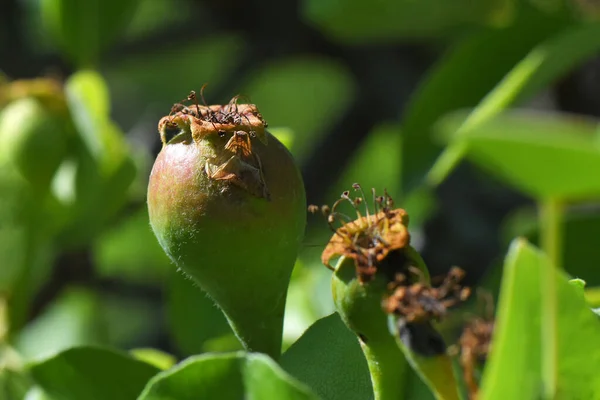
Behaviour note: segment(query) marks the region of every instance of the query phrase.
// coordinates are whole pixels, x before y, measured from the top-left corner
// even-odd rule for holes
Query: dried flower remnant
[[[459,283],[464,277],[464,271],[457,267],[453,267],[438,287],[433,287],[425,284],[421,278],[417,282],[410,284],[412,280],[402,273],[397,274],[396,280],[388,285],[390,296],[383,300],[384,310],[389,314],[394,314],[402,318],[406,323],[421,323],[429,321],[440,321],[446,314],[449,308],[467,299],[470,294],[470,288],[461,287]],[[408,271],[420,277],[421,271],[411,266]]]
[[[365,283],[373,279],[379,265],[391,252],[402,249],[409,245],[410,237],[407,227],[408,223],[408,215],[405,210],[399,208],[393,209],[393,200],[386,191],[383,196],[376,196],[374,188],[372,191],[374,210],[373,214],[371,214],[362,189],[359,184],[353,184],[353,189],[360,192],[362,197],[351,198],[349,191],[344,192],[332,207],[324,206],[320,208],[313,205],[308,208],[310,212],[315,213],[320,209],[325,216],[330,227],[334,233],[322,254],[322,263],[329,268],[333,269],[330,264],[331,259],[337,256],[344,256],[354,260],[359,281]],[[355,220],[337,210],[342,203],[349,203],[357,214]],[[364,202],[364,216],[360,209]],[[338,227],[335,226],[336,222],[342,225]]]
[[[483,364],[486,360],[490,350],[491,340],[494,328],[494,321],[477,318],[469,322],[465,327],[459,340],[460,352],[459,362],[463,370],[464,379],[468,389],[470,400],[475,400],[478,392],[478,386],[475,375],[477,367]]]
[[[196,94],[193,90],[185,100],[173,106],[169,115],[161,119],[159,123],[159,129],[163,146],[175,141],[194,141],[208,144],[200,148],[207,159],[204,166],[204,171],[210,179],[217,181],[225,181],[237,186],[258,197],[270,200],[270,193],[265,181],[261,159],[257,153],[253,151],[252,139],[257,138],[262,144],[267,144],[267,138],[265,128],[267,124],[255,105],[251,104],[238,104],[239,95],[234,97],[227,105],[206,105],[203,94],[204,85],[199,95],[205,105],[200,105]],[[186,101],[194,102],[190,107],[182,103]]]
[[[203,105],[200,105],[195,91],[191,91],[187,98],[173,105],[170,115],[182,113],[212,124],[213,129],[218,132],[221,138],[229,132],[216,124],[226,124],[240,126],[245,125],[248,129],[249,136],[253,138],[256,137],[265,144],[267,144],[266,135],[264,129],[269,126],[255,104],[238,104],[238,100],[243,96],[238,94],[231,99],[227,105],[207,105],[203,92],[207,84],[204,84],[200,91],[200,95]],[[184,102],[193,102],[192,106],[186,106]],[[257,126],[259,129],[252,129]]]
[[[402,398],[406,390],[405,382],[399,378],[410,365],[440,394],[439,398],[455,398],[456,387],[450,360],[446,354],[446,345],[430,321],[409,323],[403,318],[396,318],[387,314],[382,302],[396,288],[389,283],[402,276],[402,285],[409,287],[417,282],[424,288],[429,287],[429,277],[426,265],[416,250],[410,246],[410,236],[408,232],[408,215],[403,209],[395,208],[392,200],[386,191],[383,196],[373,195],[374,213],[370,211],[361,187],[357,184],[352,186],[362,197],[350,198],[349,192],[344,192],[339,200],[330,207],[311,206],[308,210],[314,213],[320,211],[325,215],[334,234],[322,254],[322,262],[333,271],[331,288],[335,307],[346,326],[357,335],[371,374],[375,399]],[[357,217],[349,217],[339,212],[339,205],[350,203]],[[330,260],[336,256],[342,256],[334,269],[330,265]],[[450,281],[440,291],[452,292]],[[411,269],[419,272],[411,274]]]
[[[446,346],[442,337],[432,326],[433,321],[438,322],[446,316],[448,309],[468,298],[471,290],[458,284],[464,277],[464,271],[458,267],[453,267],[438,286],[431,286],[424,281],[421,271],[413,267],[408,267],[408,274],[398,272],[394,281],[388,284],[388,292],[391,294],[382,301],[382,307],[387,314],[394,314],[397,318],[397,327],[400,339],[411,351],[420,355],[430,357],[446,353]],[[412,278],[416,276],[418,280]]]
[[[463,375],[469,394],[469,400],[475,400],[479,389],[476,377],[476,370],[484,364],[489,354],[491,347],[491,342],[495,324],[493,316],[493,303],[490,295],[485,295],[488,310],[486,318],[478,317],[472,318],[464,327],[458,342],[459,352],[459,362],[463,370]]]

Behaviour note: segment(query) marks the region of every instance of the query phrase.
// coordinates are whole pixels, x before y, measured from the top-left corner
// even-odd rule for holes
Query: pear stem
[[[367,361],[373,387],[374,395],[374,400],[394,400],[404,398],[406,389],[406,375],[407,363],[403,354],[396,344],[394,338],[390,335],[384,335],[375,340],[366,343],[360,342],[364,354]]]
[[[0,296],[0,345],[4,344],[8,335],[9,329],[9,320],[7,300],[5,296]]]
[[[542,248],[549,257],[551,270],[543,272],[541,281],[542,305],[542,343],[543,347],[542,358],[542,367],[543,387],[545,398],[552,399],[556,396],[557,367],[557,323],[556,318],[557,308],[555,271],[561,268],[562,229],[563,205],[559,199],[549,198],[540,200],[541,240]]]
[[[388,326],[388,318],[382,307],[382,300],[386,290],[386,279],[378,275],[371,282],[364,284],[360,282],[356,276],[354,260],[344,257],[339,260],[332,278],[332,293],[337,310],[347,327],[357,335],[367,362],[372,382],[375,400],[396,400],[405,398],[407,362],[401,350],[397,345],[394,337]]]
[[[222,309],[232,329],[246,351],[251,352],[256,352],[265,354],[277,361],[281,354],[284,317],[286,298],[284,294],[269,313],[263,313],[250,312],[246,309],[238,308]],[[252,298],[247,301],[252,302]],[[261,316],[257,319],[257,315]]]

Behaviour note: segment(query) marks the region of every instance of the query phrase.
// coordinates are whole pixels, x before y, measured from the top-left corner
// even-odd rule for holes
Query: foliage
[[[600,83],[585,71],[597,72],[600,47],[600,7],[585,1],[491,0],[472,2],[382,0],[373,4],[358,0],[303,0],[296,4],[146,0],[43,0],[35,3],[10,0],[0,14],[0,24],[10,40],[0,42],[0,281],[0,400],[173,399],[466,399],[478,392],[478,399],[600,399],[600,386],[594,375],[600,364],[599,284],[597,238],[600,233],[600,145],[598,124]],[[381,194],[385,189],[410,216],[410,244],[401,249],[421,277],[406,288],[439,290],[434,278],[456,263],[467,271],[466,284],[488,289],[415,329],[405,314],[383,313],[392,293],[389,281],[365,282],[350,258],[343,256],[330,272],[321,263],[321,254],[331,236],[324,219],[309,217],[303,245],[296,257],[285,308],[282,354],[246,351],[229,324],[236,322],[165,255],[150,227],[146,198],[149,173],[161,143],[156,124],[180,100],[206,83],[206,101],[224,104],[237,92],[249,96],[269,123],[269,131],[289,149],[303,175],[309,203],[331,202],[356,182]],[[244,252],[237,289],[285,298],[285,291],[247,271],[293,267],[267,264],[276,251],[260,244],[268,234],[257,229],[250,240],[243,240],[245,230],[218,240],[234,252],[246,243],[261,256],[259,267]],[[486,357],[469,356],[461,331],[475,322],[494,328]],[[263,319],[241,311],[248,333]],[[251,293],[234,304],[253,305]],[[217,281],[223,264],[213,264]],[[281,333],[268,326],[278,344]]]

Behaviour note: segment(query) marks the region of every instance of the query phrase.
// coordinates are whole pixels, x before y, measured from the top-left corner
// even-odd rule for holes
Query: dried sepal
[[[493,301],[490,295],[482,291],[478,291],[478,294],[485,299],[486,307],[485,317],[475,317],[470,319],[465,325],[458,341],[458,348],[455,352],[459,352],[459,362],[463,371],[464,380],[468,390],[470,400],[475,400],[479,389],[478,383],[476,377],[476,370],[485,363],[490,352],[495,323],[493,315]]]
[[[253,152],[252,139],[257,138],[262,144],[267,144],[266,123],[255,104],[238,104],[239,95],[233,97],[227,105],[207,105],[203,93],[205,86],[201,89],[199,97],[193,90],[182,102],[174,104],[168,116],[163,117],[159,122],[159,130],[163,146],[178,141],[183,141],[201,143],[212,137],[215,156],[208,161],[204,169],[208,177],[215,180],[226,181],[243,189],[254,195],[268,200],[270,195],[264,179],[261,160],[258,155]],[[204,103],[199,105],[199,98]],[[193,102],[189,106],[185,102]]]
[[[309,205],[308,208],[308,212],[314,214],[318,212],[319,212],[320,208],[319,206],[315,205]]]
[[[376,197],[373,189],[373,202],[375,209],[373,213],[370,212],[360,185],[354,183],[353,188],[361,193],[363,197],[350,198],[350,191],[343,192],[340,199],[334,203],[332,207],[324,206],[320,210],[326,215],[328,224],[334,232],[332,237],[322,253],[321,260],[324,265],[333,270],[331,259],[342,256],[353,259],[355,264],[358,278],[361,283],[369,282],[377,272],[377,268],[391,252],[402,249],[409,245],[410,237],[407,226],[409,217],[404,209],[392,209],[393,202],[386,191],[384,196]],[[338,211],[338,207],[345,202],[351,204],[357,217],[353,219]],[[309,209],[313,212],[318,211],[318,207],[313,206]],[[364,216],[361,210],[361,205],[364,205]],[[336,223],[340,223],[342,225],[336,228]]]
[[[479,388],[476,378],[476,369],[486,361],[491,347],[491,341],[494,328],[494,321],[480,318],[475,318],[468,323],[464,328],[459,341],[460,353],[459,362],[463,370],[463,375],[469,394],[470,400],[475,400]]]
[[[390,294],[383,302],[383,307],[386,312],[400,317],[408,323],[423,323],[429,321],[440,321],[446,314],[448,309],[467,299],[470,294],[470,289],[461,286],[460,282],[464,276],[464,271],[457,267],[453,267],[439,286],[435,287],[428,285],[421,279],[415,283],[403,274],[397,274],[396,281],[387,286]],[[410,268],[410,272],[419,276],[420,271],[415,268]]]

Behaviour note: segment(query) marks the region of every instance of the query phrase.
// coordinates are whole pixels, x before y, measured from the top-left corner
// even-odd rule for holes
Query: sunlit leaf
[[[53,0],[41,2],[42,20],[57,43],[72,60],[79,66],[90,66],[98,62],[101,52],[118,37],[129,21],[137,6],[138,0],[95,0],[82,2],[77,0]]]
[[[465,148],[469,157],[496,175],[529,195],[539,197],[557,196],[563,198],[573,198],[590,196],[600,193],[600,174],[589,173],[600,168],[600,142],[594,137],[598,127],[597,122],[567,115],[526,112],[510,112],[481,122],[464,134],[457,134],[452,140]],[[453,121],[463,118],[465,114],[457,113],[442,120],[441,125],[454,125]],[[453,128],[445,128],[451,132]]]
[[[563,217],[563,222],[562,226],[563,234],[561,254],[562,258],[561,264],[571,276],[582,278],[591,286],[600,285],[600,269],[591,267],[592,266],[600,265],[600,254],[596,238],[600,236],[600,213],[593,207],[579,207],[567,208]],[[520,236],[525,237],[533,243],[538,243],[539,237],[539,217],[537,208],[530,206],[516,211],[506,220],[503,238],[506,245],[515,237]]]
[[[105,175],[111,173],[125,156],[127,147],[120,131],[109,119],[109,111],[110,107],[108,89],[104,80],[101,75],[94,71],[84,70],[78,72],[70,77],[65,86],[68,104],[72,114],[74,123],[85,147]]]
[[[5,165],[0,165],[0,190],[2,194],[0,198],[0,266],[0,291],[11,292],[21,276],[27,269],[31,261],[27,256],[31,254],[34,241],[34,214],[36,207],[34,194],[27,182],[12,168]]]
[[[57,198],[67,200],[68,215],[70,223],[61,236],[60,241],[62,245],[73,246],[85,244],[104,227],[107,222],[122,207],[128,193],[128,189],[135,177],[136,168],[123,134],[117,125],[108,118],[108,101],[106,85],[102,77],[97,72],[84,70],[76,73],[70,77],[66,84],[67,100],[79,138],[74,159],[69,161],[66,168],[61,168],[57,175],[57,185],[53,186]]]
[[[330,192],[328,198],[336,198],[344,191],[350,189],[353,183],[359,183],[365,192],[369,203],[372,208],[371,189],[376,189],[378,195],[382,194],[385,189],[394,198],[400,198],[400,180],[402,153],[402,140],[400,126],[396,124],[382,124],[371,131],[364,143],[358,150],[356,155],[350,160],[347,167],[335,186]]]
[[[336,120],[353,99],[355,87],[349,72],[344,65],[325,58],[307,57],[297,57],[269,63],[251,76],[249,82],[240,92],[249,96],[251,101],[259,106],[261,112],[270,126],[286,126],[294,132],[295,138],[291,150],[297,160],[302,161],[319,140],[319,134],[334,124]]]
[[[367,400],[373,398],[373,391],[367,364],[355,334],[349,331],[340,318],[338,314],[334,313],[315,322],[282,356],[280,364],[286,371],[309,386],[316,393],[324,399],[331,400]]]
[[[432,126],[439,117],[450,111],[466,107],[472,107],[479,103],[528,52],[541,41],[554,33],[565,25],[565,21],[552,19],[545,15],[523,9],[516,20],[509,26],[503,29],[485,30],[468,36],[451,47],[449,51],[436,62],[418,88],[405,113],[403,127],[402,185],[405,193],[418,186],[442,149],[441,145],[432,138]]]
[[[272,398],[277,399],[318,399],[304,385],[288,375],[273,361],[263,354],[249,354],[241,353],[214,354],[192,357],[177,365],[173,368],[159,374],[148,383],[138,400],[161,400],[172,399],[185,400],[208,399],[237,400],[242,398],[255,400]]]
[[[51,303],[45,312],[29,323],[17,336],[15,346],[23,356],[28,358],[41,357],[78,345],[95,344],[104,344],[107,340],[107,332],[102,312],[102,305],[97,295],[89,290],[83,288],[71,287],[62,292],[55,302]]]
[[[72,138],[72,130],[68,127],[69,121],[66,111],[61,104],[63,98],[53,98],[44,102],[32,97],[15,100],[1,110],[0,115],[0,140],[3,144],[0,150],[0,163],[8,162],[12,166],[40,193],[46,193],[56,171],[63,160],[68,154],[69,143]]]
[[[147,283],[162,281],[167,273],[174,268],[153,234],[150,226],[147,208],[143,206],[117,226],[98,238],[94,246],[94,261],[99,275],[106,277],[126,279],[132,281]]]
[[[28,376],[20,371],[16,371],[5,366],[0,367],[0,398],[4,400],[23,399],[25,395],[28,391],[32,383]]]
[[[443,34],[462,26],[471,24],[491,23],[503,23],[511,18],[513,9],[511,0],[503,0],[483,1],[475,3],[467,1],[449,3],[444,1],[434,0],[419,1],[401,0],[381,0],[374,4],[358,0],[350,0],[342,2],[338,0],[304,0],[304,12],[306,17],[328,34],[338,39],[356,42],[365,42],[371,40],[391,40],[406,37],[432,37]]]
[[[111,350],[91,347],[80,347],[69,349],[31,364],[29,370],[35,382],[52,397],[63,400],[130,400],[135,398],[142,390],[147,381],[158,372],[158,368],[137,360],[125,354]]]
[[[281,142],[282,142],[287,149],[291,149],[294,141],[295,136],[294,132],[290,129],[286,127],[279,127],[273,128],[269,127],[269,132]]]
[[[172,367],[176,362],[176,358],[170,354],[164,352],[156,349],[150,348],[139,348],[130,350],[130,353],[137,359],[145,362],[158,368],[162,370],[166,370]]]
[[[23,400],[56,400],[51,397],[38,386],[33,386],[26,394],[26,395]]]
[[[584,295],[584,291],[586,284],[587,283],[583,280],[578,278],[574,278],[576,279],[571,279],[567,282],[570,284],[574,286],[582,296]]]
[[[246,45],[242,37],[229,33],[204,38],[190,42],[175,43],[169,47],[168,56],[161,52],[151,52],[129,57],[124,57],[106,66],[103,71],[110,88],[114,101],[113,112],[115,119],[133,124],[145,119],[143,129],[148,129],[144,135],[155,135],[158,142],[157,122],[161,116],[168,114],[173,104],[187,97],[191,90],[198,92],[204,83],[209,83],[204,93],[208,102],[227,102],[240,88],[235,88],[233,93],[214,93],[219,89],[220,81],[234,69],[242,56]],[[173,2],[169,1],[169,6],[174,7]],[[250,94],[242,90],[241,94]],[[217,99],[216,96],[225,96]]]
[[[542,386],[542,327],[541,323],[543,279],[548,274],[554,274],[556,281],[556,327],[557,353],[556,364],[557,398],[581,399],[596,398],[600,393],[600,383],[594,375],[600,366],[600,350],[596,344],[600,341],[600,322],[587,305],[579,290],[568,282],[568,278],[562,273],[554,271],[545,255],[522,239],[517,239],[513,244],[506,258],[491,353],[482,377],[481,399],[540,398]]]
[[[585,24],[575,27],[571,27],[541,43],[530,51],[479,104],[457,130],[457,135],[467,135],[470,129],[478,129],[478,126],[495,116],[511,105],[522,101],[536,93],[545,86],[551,83],[562,76],[574,67],[595,55],[600,47],[600,23],[594,24]],[[464,142],[459,141],[453,145],[447,148],[438,159],[428,175],[428,182],[433,185],[438,185],[457,164],[467,151]]]
[[[197,284],[184,276],[181,272],[172,267],[169,275],[167,298],[168,321],[171,335],[180,351],[189,355],[211,351],[220,352],[238,350],[242,348],[240,343],[234,335],[223,313]]]

